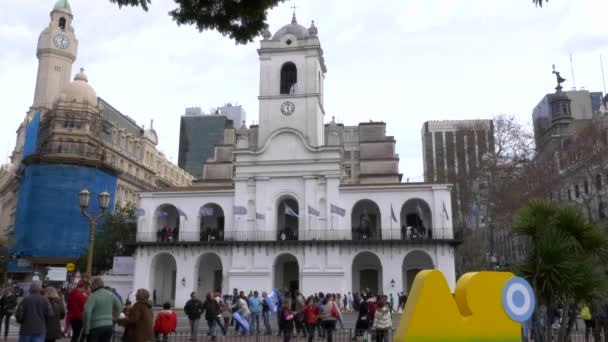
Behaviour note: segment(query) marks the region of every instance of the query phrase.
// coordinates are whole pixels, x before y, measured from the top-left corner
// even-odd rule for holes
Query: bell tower
[[[317,34],[318,32],[313,22],[308,29],[298,24],[294,13],[291,23],[283,27],[271,36],[269,31],[264,32],[260,48],[258,52],[260,59],[260,80],[259,111],[260,120],[258,138],[258,146],[262,146],[265,142],[275,131],[287,128],[299,131],[311,146],[324,146],[324,138],[323,82],[326,70],[323,54]]]
[[[51,20],[48,27],[43,30],[38,39],[37,52],[37,57],[39,61],[36,84],[34,99],[32,107],[35,109],[48,109],[52,108],[53,101],[61,89],[70,82],[71,77],[72,67],[77,55],[77,50],[78,44],[72,24],[73,18],[70,5],[68,0],[58,0],[50,14]]]

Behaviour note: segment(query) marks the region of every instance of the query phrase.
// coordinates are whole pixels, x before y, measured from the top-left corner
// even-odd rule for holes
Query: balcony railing
[[[389,229],[382,230],[374,236],[368,236],[356,234],[349,230],[332,229],[320,230],[307,230],[303,229],[296,233],[289,233],[279,232],[272,230],[221,230],[210,233],[186,231],[179,231],[169,236],[164,236],[158,232],[138,232],[136,238],[136,242],[140,243],[152,243],[171,244],[187,242],[193,242],[213,244],[224,244],[234,242],[262,242],[275,241],[279,242],[302,241],[407,241],[415,242],[434,241],[440,240],[447,241],[457,240],[454,235],[452,228],[447,228],[443,229],[432,229],[432,234],[423,235],[407,234],[399,229]]]

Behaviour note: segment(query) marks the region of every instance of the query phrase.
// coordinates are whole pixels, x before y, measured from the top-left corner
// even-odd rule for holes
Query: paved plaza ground
[[[187,335],[189,331],[188,325],[188,321],[182,310],[175,310],[178,314],[178,335]],[[343,313],[344,325],[344,329],[355,329],[356,313]],[[18,341],[17,337],[19,326],[15,321],[13,316],[11,321],[8,341]],[[254,341],[258,342],[269,341],[275,341],[283,340],[275,336],[271,338],[261,336],[257,338],[253,337],[247,338],[247,341]],[[345,341],[350,339],[350,331],[345,331],[337,334],[334,340],[337,341]],[[222,337],[221,340],[245,340],[239,336],[231,336],[229,335],[234,335],[234,329],[232,326],[227,337]],[[397,327],[398,323],[401,318],[401,314],[393,314],[393,327]],[[277,331],[276,316],[273,316],[271,324],[275,335]],[[201,333],[207,330],[206,321],[201,320],[200,325]],[[171,341],[187,341],[187,338],[175,338]],[[292,339],[292,341],[302,342],[306,340],[302,338]],[[69,339],[65,338],[57,341],[69,341]],[[207,339],[199,338],[200,342]],[[263,330],[263,324],[261,321],[260,323]],[[155,309],[155,313],[159,310]]]

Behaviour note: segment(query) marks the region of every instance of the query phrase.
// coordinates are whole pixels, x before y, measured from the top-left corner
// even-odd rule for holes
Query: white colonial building
[[[172,300],[177,307],[182,307],[192,292],[244,290],[299,289],[307,295],[317,291],[347,293],[366,289],[380,293],[396,293],[409,288],[416,273],[423,269],[438,268],[445,274],[451,287],[455,286],[454,247],[457,241],[452,234],[450,185],[425,183],[400,183],[394,137],[386,136],[384,122],[372,122],[346,127],[333,121],[324,125],[323,89],[326,67],[314,22],[309,29],[297,24],[295,14],[292,23],[283,27],[272,36],[266,31],[260,47],[260,126],[226,128],[223,143],[216,145],[214,157],[205,162],[202,182],[190,187],[140,193],[142,213],[138,223],[137,245],[134,287],[153,290],[156,304]]]

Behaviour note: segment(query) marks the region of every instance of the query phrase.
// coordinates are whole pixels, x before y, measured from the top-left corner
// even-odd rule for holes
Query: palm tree
[[[583,302],[591,302],[599,299],[606,295],[608,288],[605,271],[602,267],[608,260],[608,235],[588,220],[579,207],[566,206],[535,200],[518,211],[513,228],[514,234],[528,237],[528,255],[524,262],[516,266],[516,272],[528,280],[534,289],[538,305],[544,305],[548,313],[543,332],[538,330],[538,323],[545,319],[537,311],[536,324],[537,339],[543,333],[545,342],[551,340],[552,312],[559,307],[563,308],[562,325],[559,334],[559,341],[566,341],[576,319],[577,305]]]

